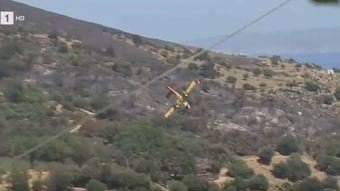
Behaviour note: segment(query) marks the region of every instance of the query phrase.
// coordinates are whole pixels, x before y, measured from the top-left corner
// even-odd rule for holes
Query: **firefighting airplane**
[[[182,93],[178,93],[173,87],[167,87],[169,90],[169,92],[167,96],[168,97],[173,94],[175,94],[177,99],[175,105],[168,110],[165,114],[164,116],[165,118],[169,118],[177,109],[181,107],[182,108],[186,107],[184,108],[190,109],[190,105],[188,101],[188,95],[193,89],[196,85],[200,84],[200,81],[198,80],[193,80],[184,92],[183,90]]]

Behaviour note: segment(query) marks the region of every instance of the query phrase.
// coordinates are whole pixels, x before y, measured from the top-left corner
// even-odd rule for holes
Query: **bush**
[[[54,32],[50,32],[48,35],[48,38],[55,40],[59,39],[58,38],[58,35],[56,31],[52,31]]]
[[[200,68],[199,75],[203,76],[205,78],[214,79],[217,75],[217,73],[214,67],[214,64],[210,62],[203,64]]]
[[[249,78],[249,74],[247,73],[246,72],[243,76],[243,80],[247,80]]]
[[[255,77],[256,76],[260,76],[262,74],[262,70],[260,68],[256,68],[252,70],[252,71]]]
[[[172,191],[187,191],[188,189],[188,188],[184,183],[177,181],[171,181],[169,184],[169,190]]]
[[[328,105],[332,105],[334,101],[334,99],[333,95],[327,95],[323,96],[323,103]]]
[[[273,168],[273,172],[272,172],[275,177],[283,179],[287,177],[286,166],[284,162],[280,162],[280,163],[274,165]]]
[[[273,71],[269,69],[265,69],[263,72],[263,75],[267,78],[272,78],[274,76],[274,72]]]
[[[312,81],[308,81],[307,83],[306,81],[305,88],[305,89],[312,92],[316,92],[316,91],[320,90],[320,88],[318,84]]]
[[[37,180],[33,182],[32,185],[32,191],[43,191],[44,187],[43,183],[42,182],[42,181]]]
[[[336,179],[332,177],[327,177],[322,183],[322,187],[325,189],[327,189],[340,190],[338,183]]]
[[[256,90],[256,87],[247,83],[243,84],[243,89],[246,90],[253,90],[251,91]]]
[[[211,172],[215,173],[219,173],[222,167],[222,163],[220,161],[214,160],[211,164],[210,171],[211,169]]]
[[[27,191],[31,190],[29,188],[27,172],[25,170],[19,169],[15,169],[11,172],[11,176],[13,183],[12,191]]]
[[[106,48],[105,51],[105,55],[112,57],[115,57],[116,55],[115,51],[113,46],[110,46]]]
[[[209,187],[209,183],[205,180],[198,177],[194,175],[185,175],[183,179],[183,183],[188,187],[188,191],[207,191]]]
[[[287,179],[293,182],[300,180],[302,180],[307,177],[311,175],[311,171],[309,166],[301,160],[301,158],[297,156],[292,156],[285,162],[287,163],[280,163],[274,166],[273,173],[275,177],[280,178],[289,178]]]
[[[260,159],[259,157],[259,162],[263,164],[269,165],[271,162],[272,158],[274,155],[274,151],[270,148],[264,148],[260,150],[259,155]]]
[[[307,178],[300,183],[298,185],[296,190],[299,191],[322,191],[323,189],[322,190],[322,185],[320,181],[316,178]]]
[[[107,189],[106,185],[101,182],[100,181],[95,179],[91,179],[86,186],[87,190],[88,191],[106,191]]]
[[[4,91],[4,96],[7,97],[5,98],[11,102],[16,103],[18,103],[24,101],[25,98],[24,93],[24,88],[22,84],[18,81],[10,81],[7,85],[5,90]]]
[[[63,44],[59,46],[58,51],[60,53],[65,54],[69,52],[68,47],[66,44]]]
[[[258,175],[251,177],[248,181],[248,187],[250,190],[263,191],[267,191],[269,187],[269,183],[267,179],[262,175]]]
[[[340,159],[336,157],[332,156],[324,156],[319,162],[319,166],[320,170],[324,171],[325,172],[330,175],[337,176],[339,176],[340,174]]]
[[[254,174],[254,171],[250,168],[247,165],[244,161],[238,160],[237,161],[233,161],[229,166],[229,172],[228,172],[231,177],[241,177],[246,179],[250,177]]]
[[[64,167],[65,166],[59,165],[55,165],[50,169],[50,173],[47,185],[49,191],[68,191],[72,184],[73,177],[69,170]]]
[[[188,69],[191,70],[198,70],[198,65],[195,63],[191,63],[188,65]]]
[[[237,82],[237,78],[233,76],[228,76],[226,80],[227,83],[235,84]]]
[[[23,52],[23,46],[18,42],[9,42],[11,43],[4,44],[0,49],[0,60],[8,60],[13,56],[16,54],[22,54]]]
[[[291,136],[287,136],[280,140],[280,141],[277,146],[277,151],[281,154],[286,156],[291,154],[295,152],[299,152],[298,144],[297,139]]]
[[[334,94],[335,98],[339,101],[340,101],[340,87],[337,87]]]
[[[260,85],[260,87],[264,88],[268,86],[267,85],[265,82],[261,82]]]

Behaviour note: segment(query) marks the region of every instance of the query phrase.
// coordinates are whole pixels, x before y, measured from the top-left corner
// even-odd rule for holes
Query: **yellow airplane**
[[[190,109],[190,105],[188,101],[188,94],[192,91],[194,87],[200,83],[200,81],[198,80],[193,80],[184,92],[183,90],[181,94],[176,91],[173,87],[166,87],[169,89],[169,93],[168,93],[167,97],[173,94],[175,94],[177,99],[175,105],[168,110],[165,114],[164,116],[165,118],[169,118],[177,109],[181,107],[182,108],[186,107],[184,108]]]

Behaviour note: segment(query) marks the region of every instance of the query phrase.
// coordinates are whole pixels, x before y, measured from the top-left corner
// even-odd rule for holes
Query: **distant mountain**
[[[339,59],[340,57],[340,27],[336,28],[309,29],[296,31],[289,31],[273,33],[244,33],[236,37],[220,47],[216,48],[217,51],[227,52],[242,53],[250,55],[271,55],[275,54],[292,57],[303,62],[315,62],[328,67],[340,65]],[[222,38],[222,36],[218,36],[214,37],[194,40],[187,43],[187,44],[196,46],[205,47]]]

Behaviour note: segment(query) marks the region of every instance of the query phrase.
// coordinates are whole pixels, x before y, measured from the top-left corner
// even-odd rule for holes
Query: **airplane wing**
[[[164,117],[167,118],[172,115],[175,111],[175,107],[170,108],[165,114]]]
[[[189,94],[196,85],[200,83],[199,82],[198,80],[193,80],[186,90],[185,92],[187,93],[185,94]]]

